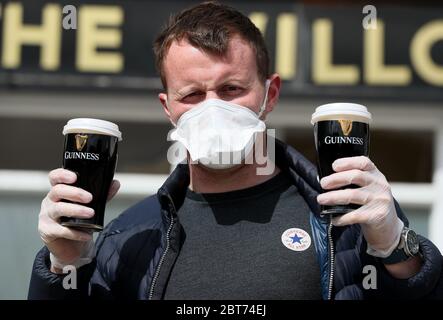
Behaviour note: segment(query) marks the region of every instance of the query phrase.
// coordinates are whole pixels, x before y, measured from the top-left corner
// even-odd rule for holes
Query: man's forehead
[[[191,82],[201,82],[222,80],[228,78],[244,79],[247,80],[252,77],[258,77],[255,53],[250,44],[239,36],[233,36],[230,40],[226,54],[221,56],[209,53],[192,45],[185,39],[178,41],[173,41],[165,58],[163,67],[168,85],[179,85]]]

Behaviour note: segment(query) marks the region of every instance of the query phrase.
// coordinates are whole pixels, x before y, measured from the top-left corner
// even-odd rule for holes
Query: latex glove
[[[320,182],[323,189],[326,190],[335,189],[352,184],[360,186],[361,188],[330,191],[319,195],[317,199],[320,205],[343,205],[352,203],[362,205],[361,207],[353,211],[338,217],[331,219],[334,226],[344,226],[360,223],[363,234],[368,244],[368,248],[367,253],[378,257],[387,257],[395,250],[399,243],[401,234],[404,224],[398,217],[395,208],[390,186],[385,177],[376,167],[370,159],[361,155],[360,157],[353,157],[337,159],[332,166],[335,173],[323,178]]]
[[[80,256],[72,261],[64,261],[59,259],[52,253],[50,253],[50,257],[51,265],[56,268],[62,270],[66,266],[73,266],[77,269],[87,264],[91,263],[95,255],[94,245],[94,241],[92,239],[82,244]]]
[[[76,181],[77,177],[75,173],[65,169],[60,168],[54,170],[49,173],[49,180],[52,187],[42,202],[39,217],[38,229],[42,240],[50,252],[51,268],[63,269],[65,265],[72,265],[78,268],[83,265],[92,261],[94,254],[94,247],[92,233],[62,226],[59,222],[62,216],[82,218],[91,218],[94,214],[94,210],[84,205],[92,200],[92,194],[82,189],[71,185]],[[108,195],[108,201],[117,193],[120,185],[118,181],[114,180],[110,188]],[[76,202],[72,203],[60,201],[64,199]]]

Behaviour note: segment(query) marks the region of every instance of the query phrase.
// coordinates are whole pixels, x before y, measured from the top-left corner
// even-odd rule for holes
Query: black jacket
[[[79,269],[77,273],[78,288],[74,290],[65,290],[62,285],[63,275],[56,275],[49,271],[49,252],[45,247],[39,251],[34,262],[28,299],[68,299],[85,298],[110,299],[162,299],[168,279],[182,244],[181,229],[176,213],[183,202],[189,182],[188,166],[184,164],[178,166],[154,196],[150,196],[128,209],[117,218],[107,225],[96,242],[96,257],[92,263]],[[441,279],[442,257],[437,248],[427,239],[420,237],[420,248],[424,258],[424,263],[419,273],[410,279],[404,280],[394,279],[377,259],[366,254],[366,242],[358,225],[343,227],[332,227],[329,220],[320,217],[316,197],[320,191],[315,167],[294,149],[277,140],[276,145],[276,165],[289,175],[311,210],[310,218],[316,250],[321,272],[320,277],[323,299],[408,298],[441,298],[443,283]],[[374,265],[377,271],[377,289],[365,290],[362,285],[364,276],[363,269],[365,265]],[[396,202],[397,213],[407,226],[408,221]]]

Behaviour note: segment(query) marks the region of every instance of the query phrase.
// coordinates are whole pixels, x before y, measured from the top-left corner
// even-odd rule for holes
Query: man
[[[251,145],[247,143],[254,137],[264,137],[264,120],[277,104],[281,83],[280,76],[269,73],[269,57],[261,34],[249,19],[234,9],[215,3],[204,3],[184,11],[173,18],[155,41],[155,53],[164,91],[158,95],[168,119],[176,127],[169,137],[183,143],[188,151],[188,164],[179,164],[155,196],[149,197],[130,208],[107,226],[94,246],[90,235],[81,231],[63,227],[57,223],[60,216],[90,217],[93,212],[81,204],[91,201],[90,193],[68,185],[75,181],[75,174],[58,168],[48,174],[52,187],[42,204],[39,220],[39,231],[46,246],[36,255],[29,293],[31,299],[93,298],[110,299],[353,299],[376,298],[430,298],[438,283],[442,264],[440,252],[428,239],[418,237],[419,253],[407,254],[402,246],[408,223],[400,208],[393,199],[386,179],[368,158],[360,157],[338,159],[333,165],[335,173],[321,180],[321,187],[327,191],[354,183],[361,188],[326,192],[320,195],[314,166],[295,150],[277,140],[275,146],[275,159],[268,157],[265,164],[254,159],[249,164],[242,155],[240,163],[220,163],[219,155],[251,154]],[[332,204],[360,203],[360,209],[332,220],[319,216],[319,204]],[[62,268],[69,263],[77,267],[78,290],[64,290]],[[376,288],[363,286],[364,266],[372,266],[376,273]],[[221,132],[233,140],[232,144],[214,147],[214,142],[221,138]],[[266,174],[258,174],[258,169],[271,165],[276,168]],[[110,199],[118,191],[118,181],[110,189]],[[258,139],[252,149],[265,148]],[[80,204],[64,204],[60,199],[67,199]]]

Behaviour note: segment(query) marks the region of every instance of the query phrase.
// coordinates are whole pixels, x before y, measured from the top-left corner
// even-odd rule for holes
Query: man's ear
[[[172,124],[174,124],[171,118],[171,114],[168,103],[167,97],[167,93],[159,93],[158,96],[159,100],[163,107],[163,109],[167,117]]]
[[[280,76],[276,73],[273,73],[269,79],[270,81],[270,85],[268,90],[268,94],[266,106],[263,119],[264,118],[265,119],[267,115],[271,112],[272,112],[278,101],[281,87],[281,80]]]

